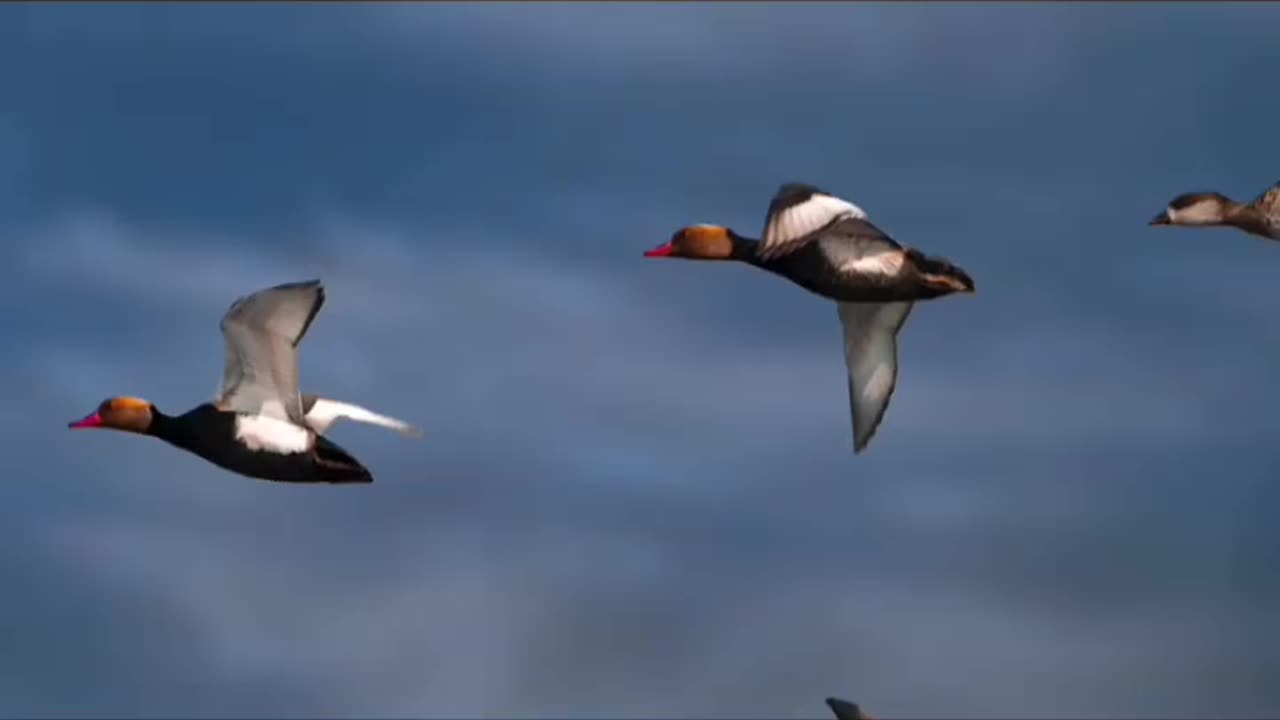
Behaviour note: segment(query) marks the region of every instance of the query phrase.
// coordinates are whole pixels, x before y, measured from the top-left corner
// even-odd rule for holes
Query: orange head
[[[694,225],[676,231],[669,242],[644,253],[645,257],[677,257],[689,259],[716,260],[727,260],[733,256],[736,236],[730,229],[721,226],[707,225]]]
[[[103,401],[96,411],[80,420],[69,423],[69,427],[74,429],[97,428],[106,428],[138,433],[147,433],[152,423],[154,407],[149,401],[131,397],[115,397]]]

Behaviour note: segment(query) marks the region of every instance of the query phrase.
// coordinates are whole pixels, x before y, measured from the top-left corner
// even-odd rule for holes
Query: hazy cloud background
[[[8,463],[0,526],[0,715],[43,716],[825,717],[822,697],[841,694],[886,717],[1263,716],[1280,712],[1277,434],[1276,246],[1228,231],[1149,230],[1143,223],[1177,192],[1213,188],[1247,200],[1280,175],[1270,144],[1280,100],[1269,88],[1280,8],[1269,4],[927,5],[817,4],[511,4],[6,6],[0,9],[0,240],[8,252],[0,419]],[[378,483],[364,488],[288,487],[239,478],[149,439],[64,430],[108,394],[136,394],[177,412],[212,396],[223,362],[216,321],[233,298],[264,285],[316,276],[326,280],[330,300],[304,345],[304,387],[414,420],[428,431],[417,443],[372,428],[340,426],[332,435],[373,469]],[[837,319],[831,305],[750,269],[645,261],[639,254],[688,222],[720,222],[754,233],[776,186],[797,178],[854,199],[900,240],[952,258],[976,276],[979,294],[921,305],[903,333],[898,394],[869,453],[852,458]]]

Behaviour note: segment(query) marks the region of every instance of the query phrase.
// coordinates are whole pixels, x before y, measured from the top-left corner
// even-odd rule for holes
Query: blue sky
[[[843,695],[886,717],[1255,716],[1280,712],[1277,433],[1275,246],[1232,231],[1151,230],[1144,223],[1178,192],[1210,188],[1246,200],[1280,177],[1270,145],[1280,97],[1266,89],[1280,58],[1275,4],[813,4],[0,6],[0,234],[13,268],[0,290],[5,319],[3,428],[8,469],[0,517],[0,715],[822,717],[826,695]],[[418,422],[427,434],[414,442],[374,428],[339,426],[331,436],[372,468],[378,483],[362,488],[289,487],[240,478],[150,439],[64,429],[107,395],[139,395],[174,413],[212,397],[224,358],[216,322],[233,298],[263,286],[313,277],[325,280],[329,301],[303,346],[303,388]],[[902,332],[899,390],[870,451],[852,457],[838,322],[830,304],[753,269],[641,259],[680,225],[712,221],[756,233],[773,190],[789,179],[812,182],[857,203],[898,240],[953,259],[976,278],[979,294],[922,304]]]

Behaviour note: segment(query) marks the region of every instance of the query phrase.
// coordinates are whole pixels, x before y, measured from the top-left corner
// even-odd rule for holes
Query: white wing
[[[319,434],[324,434],[336,420],[344,418],[355,421],[385,427],[409,436],[418,436],[422,434],[419,429],[401,420],[382,415],[356,405],[318,397],[313,395],[303,395],[306,425]]]
[[[896,386],[897,374],[897,333],[905,322],[913,306],[912,302],[870,303],[846,303],[837,303],[839,316],[843,327],[846,366],[848,370],[848,386],[854,433],[854,449],[855,455],[865,449],[880,424]]]
[[[757,252],[762,259],[768,259],[789,253],[813,239],[845,218],[866,218],[866,213],[856,205],[805,184],[789,183],[781,187],[770,204],[762,239]]]
[[[226,363],[218,404],[221,408],[247,414],[260,414],[306,427],[298,386],[297,344],[301,341],[324,302],[324,291],[319,280],[272,287],[239,299],[233,303],[221,321],[226,347]]]

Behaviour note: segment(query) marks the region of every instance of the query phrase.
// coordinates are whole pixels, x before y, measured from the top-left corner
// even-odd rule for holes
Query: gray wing
[[[848,373],[848,387],[854,434],[854,454],[864,450],[879,426],[895,389],[898,371],[897,362],[897,334],[905,322],[913,306],[913,302],[867,303],[842,302],[837,304],[839,316],[843,327],[845,356]]]
[[[263,414],[306,427],[298,383],[297,347],[325,301],[324,289],[318,280],[275,286],[235,300],[220,323],[226,346],[226,363],[218,404],[223,409],[252,414]]]
[[[797,195],[784,186],[771,202],[761,241],[757,249],[758,256],[766,260],[788,254],[819,237],[827,230],[847,218],[865,218],[866,214],[862,209],[849,202],[813,188],[805,188],[805,193]]]

